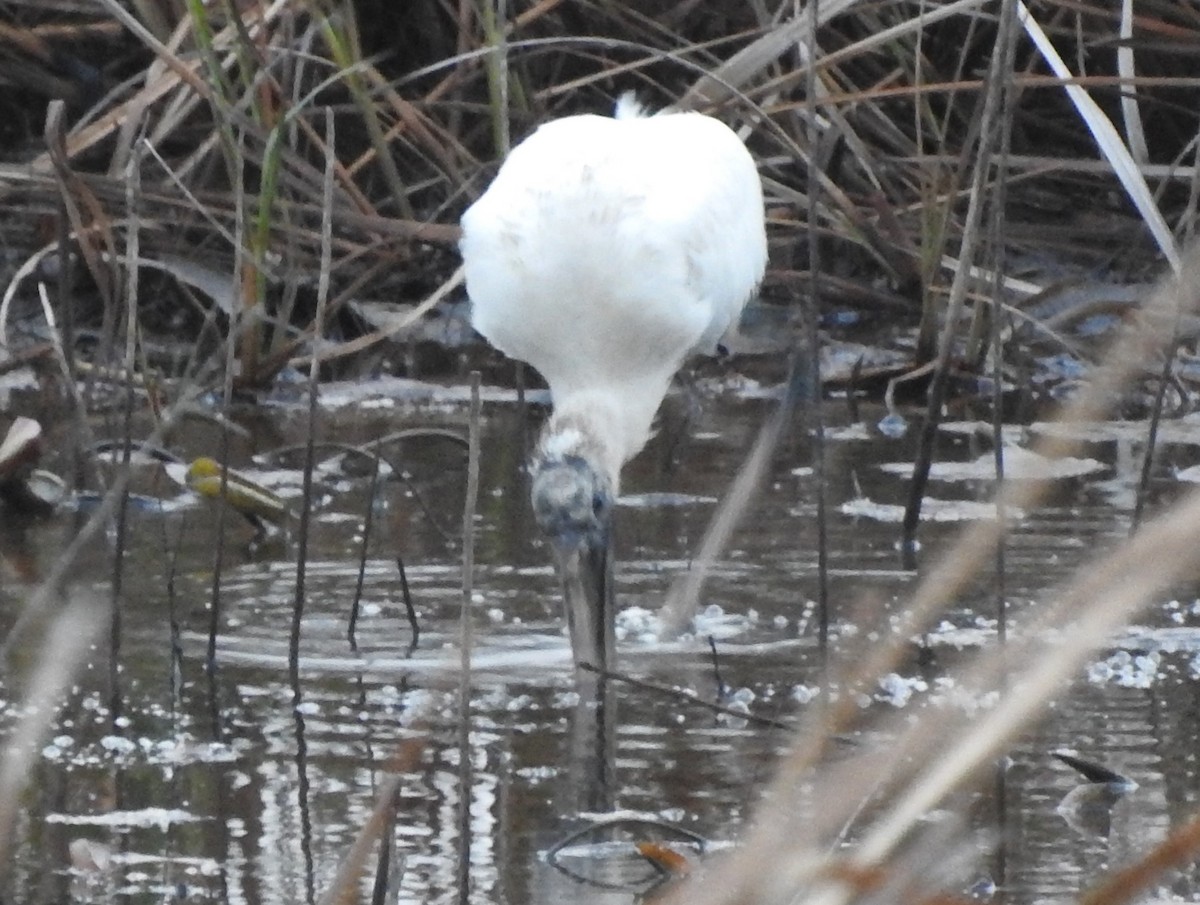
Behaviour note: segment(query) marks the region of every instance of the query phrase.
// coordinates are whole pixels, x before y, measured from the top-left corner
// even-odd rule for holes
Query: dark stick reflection
[[[579,698],[571,718],[569,772],[570,786],[575,792],[575,812],[602,813],[615,809],[616,787],[615,764],[616,753],[617,695],[616,687],[597,674],[579,671],[576,677],[576,686]]]

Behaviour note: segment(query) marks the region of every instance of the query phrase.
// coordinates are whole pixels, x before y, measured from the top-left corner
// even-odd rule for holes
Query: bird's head
[[[576,666],[586,663],[602,668],[610,666],[613,646],[612,510],[614,493],[611,480],[586,457],[578,454],[548,454],[544,446],[533,462],[531,495],[535,519],[554,550],[564,593],[564,603]]]
[[[576,547],[579,543],[594,543],[608,535],[611,525],[612,492],[609,483],[591,463],[581,456],[569,455],[554,459],[538,458],[533,466],[531,494],[535,519],[545,535],[559,549]]]

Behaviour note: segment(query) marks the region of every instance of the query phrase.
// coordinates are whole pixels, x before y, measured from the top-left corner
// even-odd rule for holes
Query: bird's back
[[[653,395],[629,430],[624,458],[638,450],[668,382],[690,350],[708,351],[735,321],[763,275],[766,255],[761,187],[752,158],[736,135],[719,121],[696,113],[669,113],[652,116],[573,116],[546,123],[512,152],[489,189],[464,215],[462,249],[475,327],[500,350],[537,368],[548,381],[557,408],[574,394],[608,387],[616,396]]]

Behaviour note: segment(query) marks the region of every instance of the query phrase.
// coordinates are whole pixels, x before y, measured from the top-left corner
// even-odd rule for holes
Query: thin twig
[[[728,689],[723,680],[720,669],[720,665],[715,638],[710,634],[707,639],[709,644],[713,669],[714,680],[716,689],[716,697],[718,701],[722,701],[726,699],[728,694]]]
[[[794,729],[796,724],[781,721],[738,710],[716,702],[706,700],[687,690],[655,683],[623,673],[601,668],[588,663],[581,663],[578,668],[597,675],[604,679],[623,683],[636,688],[725,715],[772,728],[783,729]]]

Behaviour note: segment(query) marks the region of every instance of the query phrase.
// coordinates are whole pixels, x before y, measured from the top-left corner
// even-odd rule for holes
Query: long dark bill
[[[565,612],[570,634],[575,665],[588,664],[601,669],[610,669],[615,661],[614,617],[615,613],[613,571],[612,534],[611,529],[582,538],[568,549],[557,548],[564,599]]]

